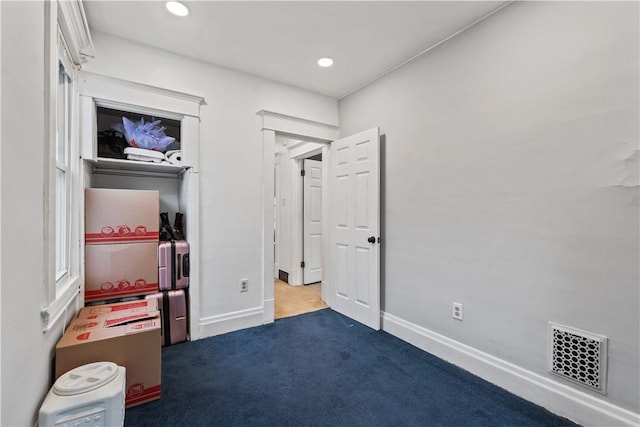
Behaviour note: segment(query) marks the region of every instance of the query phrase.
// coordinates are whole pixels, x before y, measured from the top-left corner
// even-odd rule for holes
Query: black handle
[[[370,237],[366,240],[370,243],[374,243],[376,242],[376,238],[373,236]]]
[[[190,271],[190,259],[189,254],[185,254],[182,259],[183,263],[182,268],[184,278],[185,277],[189,277]]]
[[[176,238],[174,231],[170,224],[169,219],[168,213],[167,212],[164,212],[160,213],[160,231],[164,231],[167,235],[165,236],[167,240],[175,240]]]

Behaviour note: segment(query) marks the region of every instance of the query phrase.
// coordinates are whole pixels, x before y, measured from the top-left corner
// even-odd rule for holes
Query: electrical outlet
[[[462,321],[463,319],[463,307],[461,303],[458,303],[454,302],[452,308],[452,317],[455,319]]]
[[[248,290],[248,279],[241,279],[240,282],[240,292],[247,292]]]

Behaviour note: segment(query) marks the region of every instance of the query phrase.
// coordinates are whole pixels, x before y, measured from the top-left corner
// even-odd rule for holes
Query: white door
[[[303,183],[304,190],[303,219],[303,251],[305,265],[303,271],[303,284],[308,284],[322,281],[322,165],[321,161],[305,159],[303,162],[303,168],[305,172]]]
[[[332,142],[330,148],[329,252],[330,284],[332,293],[331,304],[333,309],[376,330],[380,329],[379,226],[379,128],[375,128]]]

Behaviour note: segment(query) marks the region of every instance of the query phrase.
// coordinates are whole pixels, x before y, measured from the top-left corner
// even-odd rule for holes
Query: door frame
[[[275,190],[274,211],[276,218],[274,278],[280,277],[279,270],[285,271],[288,275],[288,284],[296,286],[303,284],[303,270],[300,266],[300,261],[304,260],[303,242],[304,238],[303,229],[304,188],[301,177],[304,161],[308,157],[322,152],[322,148],[329,145],[329,140],[325,143],[311,142],[301,140],[295,145],[295,149],[282,154],[275,159],[274,167],[275,179]],[[281,258],[279,252],[281,225],[279,217],[282,197],[279,191],[280,177],[278,169],[285,162],[290,163],[292,167],[291,172],[286,178],[290,180],[291,190],[289,201],[291,209],[291,222],[289,226],[293,230],[291,234],[289,256],[285,259]],[[283,137],[276,131],[276,146],[278,142],[278,136]]]
[[[292,252],[293,260],[293,277],[290,276],[290,285],[292,280],[294,285],[304,285],[304,270],[300,266],[299,261],[304,261],[304,203],[305,197],[303,180],[300,179],[304,161],[309,157],[323,152],[329,148],[330,142],[328,141],[324,143],[317,143],[322,146],[294,152],[289,155],[289,160],[294,160],[294,174],[292,186],[293,200],[293,221],[291,226],[294,227],[292,240],[293,244]],[[323,229],[327,225],[322,222]],[[323,162],[323,173],[325,167]]]
[[[280,161],[274,157],[274,205],[274,264],[274,279],[278,279],[278,272],[281,261],[279,253],[281,247],[280,240],[280,230],[281,226],[280,221],[281,215],[277,207],[277,202],[280,198],[280,181],[279,177],[280,173]]]
[[[299,205],[296,210],[296,221],[294,226],[299,229],[299,240],[296,245],[300,254],[300,259],[305,262],[305,267],[300,269],[300,281],[301,285],[322,282],[322,259],[320,267],[320,279],[311,281],[308,277],[313,266],[310,262],[311,258],[307,251],[311,246],[307,247],[307,244],[311,245],[311,241],[308,238],[308,234],[311,229],[307,230],[307,216],[313,205],[311,202],[312,198],[312,193],[307,193],[308,189],[311,184],[313,178],[311,172],[307,172],[302,178],[298,180],[298,184],[301,188],[299,192],[301,196]],[[302,170],[308,171],[306,165],[308,160],[318,162],[321,170],[320,186],[321,190],[320,199],[321,202],[320,207],[320,233],[326,232],[322,219],[322,202],[328,191],[327,188],[322,189],[322,174],[325,166],[322,161],[311,160],[308,156],[297,161]],[[320,255],[322,258],[322,247],[320,246]],[[319,150],[321,155],[323,146]],[[322,238],[319,243],[322,244]]]
[[[256,114],[261,117],[261,129],[263,140],[263,163],[262,168],[263,174],[262,181],[263,185],[262,246],[262,281],[263,323],[274,323],[274,254],[273,235],[274,213],[273,205],[274,201],[274,183],[275,139],[277,133],[311,141],[315,140],[324,143],[338,139],[340,128],[335,125],[314,121],[266,110],[260,110]],[[328,242],[326,233],[323,233],[323,270],[328,271],[326,263],[328,259]],[[323,171],[330,162],[328,144],[322,149],[323,161]],[[323,276],[322,287],[322,296],[326,303],[331,306],[328,289],[325,285],[326,280]],[[323,228],[326,229],[329,206],[323,200]],[[323,172],[323,187],[328,189],[327,174]]]

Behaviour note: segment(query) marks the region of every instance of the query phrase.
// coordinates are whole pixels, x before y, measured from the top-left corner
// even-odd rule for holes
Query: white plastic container
[[[125,368],[110,362],[95,362],[72,369],[58,378],[47,395],[39,413],[39,426],[73,427],[124,426],[125,378]]]
[[[123,150],[128,160],[133,160],[150,162],[159,163],[166,160],[165,154],[160,152],[147,149],[143,149],[132,147],[128,147]]]

